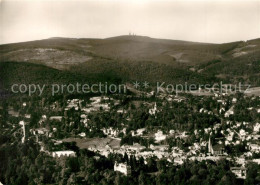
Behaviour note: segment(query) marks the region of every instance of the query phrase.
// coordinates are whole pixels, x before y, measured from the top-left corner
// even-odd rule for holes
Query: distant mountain
[[[232,82],[243,81],[256,85],[260,85],[260,39],[250,40],[245,42],[241,41],[232,43],[216,44],[191,42],[174,40],[158,39],[142,36],[119,36],[105,39],[87,39],[59,38],[59,37],[42,40],[11,44],[0,45],[0,62],[23,62],[43,65],[60,70],[79,74],[85,77],[91,77],[102,80],[107,79],[119,81],[140,80],[146,80],[151,82],[160,81],[182,82],[184,81],[201,83],[204,82],[212,82],[218,80],[223,80],[227,82]]]

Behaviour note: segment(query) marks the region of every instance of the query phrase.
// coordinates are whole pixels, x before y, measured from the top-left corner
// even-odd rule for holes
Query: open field
[[[108,138],[67,138],[62,140],[65,142],[76,142],[78,147],[81,149],[86,149],[90,147],[96,147],[94,148],[105,147],[107,145],[114,149],[120,147],[120,140],[112,138],[106,137]]]
[[[255,87],[253,88],[249,88],[245,93],[245,95],[252,96],[252,95],[259,96],[260,96],[260,87]]]

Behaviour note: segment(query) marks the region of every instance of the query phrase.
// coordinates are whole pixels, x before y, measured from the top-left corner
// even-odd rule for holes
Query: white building
[[[157,109],[157,105],[156,102],[153,109],[149,109],[149,114],[151,115],[155,115],[156,114],[158,110]]]
[[[23,132],[22,143],[24,143],[26,135],[25,128],[25,122],[24,121],[20,121],[19,123],[22,127]]]
[[[256,123],[253,129],[254,132],[259,132],[260,128],[260,124],[258,123]]]
[[[114,167],[114,171],[118,171],[124,174],[124,175],[128,175],[131,174],[131,167],[125,163],[119,163],[115,162]]]
[[[31,114],[25,114],[25,116],[24,117],[28,119],[32,118],[31,117]]]
[[[111,127],[107,128],[103,128],[102,130],[104,134],[112,137],[117,137],[119,133],[119,130],[118,129],[114,129]]]
[[[62,156],[67,157],[75,157],[76,155],[77,154],[73,151],[55,151],[57,152],[52,152],[52,156],[55,157],[64,157]]]
[[[230,169],[232,173],[234,173],[237,178],[244,179],[246,178],[246,168],[242,167],[231,167]]]
[[[155,138],[156,142],[158,142],[162,141],[166,139],[166,135],[164,135],[162,131],[158,130],[156,134],[155,132]]]
[[[260,145],[256,144],[249,143],[249,145],[248,143],[250,151],[255,152],[259,152],[260,150]]]
[[[86,133],[83,132],[79,134],[79,136],[84,137],[86,136]]]
[[[229,116],[234,114],[234,107],[232,106],[225,114],[224,116],[227,118],[228,116],[229,118]]]
[[[62,116],[52,116],[48,119],[50,119],[50,121],[57,121],[61,122],[63,118]]]
[[[142,129],[138,129],[135,131],[131,131],[132,136],[142,136],[144,131],[147,129],[143,128],[140,128]]]

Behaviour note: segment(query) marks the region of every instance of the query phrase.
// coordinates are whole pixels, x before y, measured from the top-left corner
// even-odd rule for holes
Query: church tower
[[[211,141],[211,137],[209,137],[208,146],[208,153],[214,154],[214,153]]]
[[[22,139],[22,143],[24,143],[26,138],[25,124],[25,122],[24,121],[20,121],[19,123],[22,127],[23,135]]]

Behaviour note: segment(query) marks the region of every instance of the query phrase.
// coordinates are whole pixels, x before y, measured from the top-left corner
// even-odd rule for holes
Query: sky
[[[37,40],[53,37],[88,38],[105,38],[122,35],[126,35],[130,32],[135,34],[157,38],[213,43],[221,43],[260,38],[260,0],[200,0],[202,1],[194,0],[0,0],[0,44]]]

